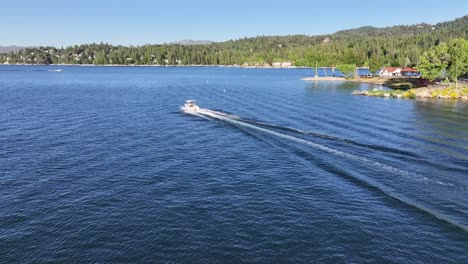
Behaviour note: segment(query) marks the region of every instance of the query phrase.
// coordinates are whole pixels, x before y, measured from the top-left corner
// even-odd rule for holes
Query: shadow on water
[[[438,100],[432,99],[429,101],[416,101],[414,104],[414,124],[418,130],[424,131],[424,133],[435,137],[452,141],[459,141],[465,145],[460,145],[460,147],[466,146],[468,143],[468,102]]]
[[[340,89],[345,89],[347,90],[356,89],[356,86],[360,86],[355,83],[346,81],[341,82],[337,83],[336,87]]]
[[[348,93],[351,94],[355,90],[360,90],[367,89],[365,90],[376,88],[380,88],[380,86],[364,83],[360,83],[350,82],[343,79],[338,81],[307,81],[304,88],[308,94],[313,93],[316,91],[340,91],[344,93]]]

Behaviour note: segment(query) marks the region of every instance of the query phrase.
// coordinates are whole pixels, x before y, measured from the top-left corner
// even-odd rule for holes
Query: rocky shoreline
[[[366,83],[384,86],[392,89],[380,89],[376,88],[371,90],[357,90],[352,93],[354,95],[369,96],[395,98],[408,98],[413,99],[417,98],[444,99],[451,99],[468,101],[468,83],[460,83],[456,89],[453,83],[451,85],[445,84],[438,84],[434,85],[428,84],[428,82],[419,78],[383,77],[361,78],[356,78],[348,79],[336,77],[311,77],[309,78],[304,78],[301,80],[310,81],[343,81],[359,83]]]
[[[368,90],[358,90],[351,93],[354,95],[372,96],[381,97],[404,98],[417,99],[415,98],[444,99],[454,99],[468,101],[468,86],[460,86],[456,88],[452,86],[433,86],[429,87],[425,87],[413,89],[405,90],[382,90],[378,89]]]

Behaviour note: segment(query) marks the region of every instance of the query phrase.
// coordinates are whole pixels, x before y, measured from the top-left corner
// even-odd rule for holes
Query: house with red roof
[[[384,67],[386,68],[382,68],[379,73],[381,75],[379,76],[387,77],[400,76],[401,74],[402,69],[398,67]]]

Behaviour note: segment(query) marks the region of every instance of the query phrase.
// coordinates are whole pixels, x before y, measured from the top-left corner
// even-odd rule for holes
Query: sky
[[[221,41],[264,35],[284,35],[299,34],[314,35],[334,33],[339,30],[355,28],[368,25],[378,27],[414,24],[424,22],[433,24],[468,15],[468,0],[393,0],[383,1],[357,0],[353,1],[327,0],[283,0],[279,1],[249,0],[195,0],[191,1],[179,0],[154,1],[148,0],[84,0],[76,1],[54,0],[6,0],[0,3],[0,45],[39,46],[51,45],[59,47],[79,44],[104,42],[119,45],[137,45],[166,43],[186,39]]]

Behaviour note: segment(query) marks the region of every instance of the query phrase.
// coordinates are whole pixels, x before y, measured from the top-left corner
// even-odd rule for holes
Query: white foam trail
[[[230,115],[226,115],[219,112],[214,111],[207,109],[199,109],[198,112],[199,114],[208,116],[228,122],[257,130],[286,139],[302,144],[345,158],[365,163],[385,170],[392,173],[395,173],[406,176],[412,176],[412,178],[421,181],[427,180],[427,177],[422,176],[415,173],[410,172],[398,169],[369,159],[344,152],[319,144],[306,140],[274,131],[253,125],[240,121],[238,116],[233,116],[237,118],[231,118]]]
[[[210,118],[204,115],[197,113],[199,112],[191,111],[184,111],[182,108],[181,111],[187,114],[200,117],[208,120],[212,120]]]
[[[207,109],[198,109],[197,112],[200,116],[207,116],[228,122],[232,124],[242,126],[260,131],[299,143],[342,157],[372,165],[390,172],[399,174],[405,176],[412,176],[412,179],[422,181],[428,180],[428,178],[415,173],[410,172],[398,169],[372,160],[347,153],[328,147],[299,138],[274,131],[246,123],[237,119],[232,119],[228,117],[229,115]],[[438,218],[461,228],[468,233],[468,226],[465,225],[456,220],[451,219],[451,218],[443,213],[436,212],[406,197],[396,193],[392,190],[375,182],[368,178],[364,181],[379,189],[384,193],[406,204],[428,213]]]

